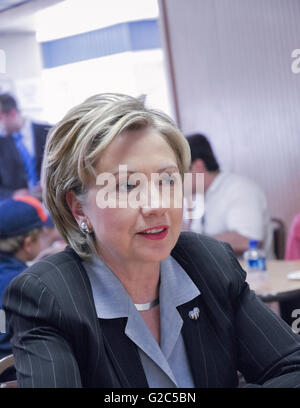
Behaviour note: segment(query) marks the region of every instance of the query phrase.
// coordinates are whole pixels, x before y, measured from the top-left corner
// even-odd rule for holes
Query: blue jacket
[[[0,307],[2,310],[2,296],[5,290],[11,281],[13,279],[21,272],[27,268],[27,266],[25,263],[9,254],[0,252]],[[5,334],[1,333],[0,336],[0,359],[12,353],[12,350],[9,339],[10,337],[7,332]]]

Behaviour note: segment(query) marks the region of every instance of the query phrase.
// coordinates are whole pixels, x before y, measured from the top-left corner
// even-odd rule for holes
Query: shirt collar
[[[136,309],[130,297],[118,278],[99,257],[93,256],[91,261],[84,261],[83,263],[87,271],[91,283],[96,310],[98,318],[109,319],[114,318],[127,317]],[[160,269],[160,299],[162,311],[169,310],[171,305],[176,307],[193,299],[200,294],[199,290],[184,270],[172,256],[170,256],[161,262]]]
[[[91,283],[97,315],[100,318],[108,319],[112,318],[129,317],[130,297],[118,278],[100,258],[94,255],[93,255],[90,261],[84,261],[83,264],[87,271]]]
[[[22,134],[26,132],[29,132],[31,129],[32,123],[28,118],[24,118],[24,120],[22,128],[20,129],[20,133],[22,133]]]

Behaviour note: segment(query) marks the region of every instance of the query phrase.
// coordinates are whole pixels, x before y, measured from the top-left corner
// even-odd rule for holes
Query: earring
[[[80,227],[83,233],[87,234],[91,232],[90,231],[86,222],[84,221],[82,221],[80,225]]]

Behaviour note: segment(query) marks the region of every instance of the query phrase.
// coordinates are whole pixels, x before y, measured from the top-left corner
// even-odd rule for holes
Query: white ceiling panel
[[[24,3],[31,1],[29,0],[0,0],[0,13],[4,11],[20,5]]]

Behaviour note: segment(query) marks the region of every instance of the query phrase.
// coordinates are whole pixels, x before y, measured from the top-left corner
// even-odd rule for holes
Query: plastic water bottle
[[[249,242],[249,246],[248,250],[244,252],[243,256],[245,263],[246,271],[251,273],[252,272],[257,272],[266,271],[266,266],[265,255],[264,251],[258,248],[258,241],[254,240],[250,240]]]

